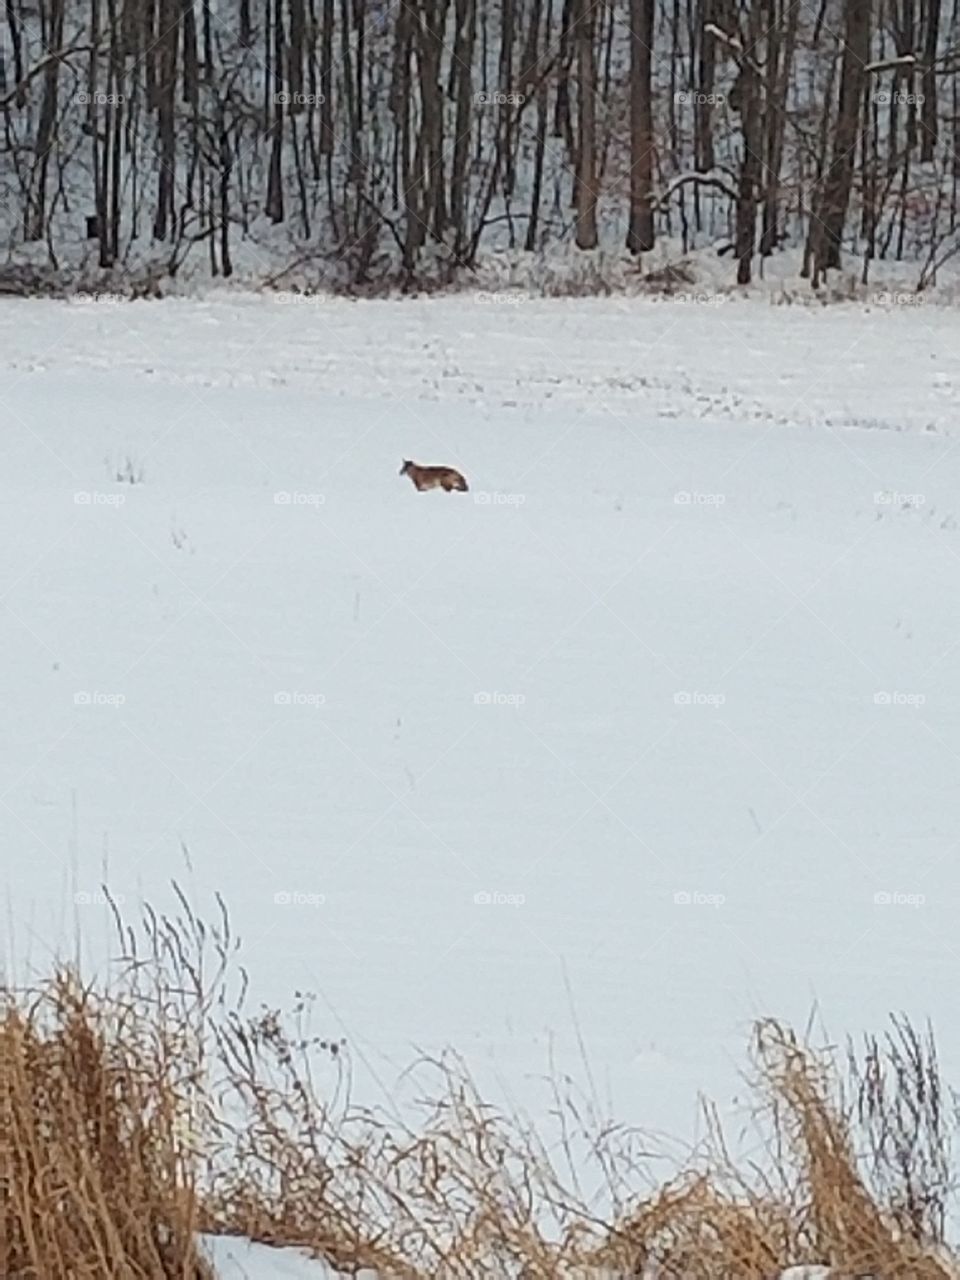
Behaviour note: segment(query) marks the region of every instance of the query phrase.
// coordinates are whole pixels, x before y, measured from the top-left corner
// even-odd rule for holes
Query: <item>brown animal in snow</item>
[[[434,488],[441,488],[448,492],[456,490],[464,492],[468,491],[468,485],[463,475],[455,468],[444,466],[423,466],[409,460],[404,460],[399,475],[408,475],[418,491],[423,491]]]

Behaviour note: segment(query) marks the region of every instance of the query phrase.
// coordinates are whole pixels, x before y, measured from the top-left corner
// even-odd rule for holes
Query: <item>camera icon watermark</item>
[[[926,495],[918,492],[903,492],[895,490],[874,491],[873,498],[875,505],[882,506],[916,507],[926,504]]]
[[[475,504],[487,506],[522,506],[526,500],[526,495],[517,493],[507,493],[496,491],[476,491],[473,496]]]
[[[319,507],[325,504],[325,495],[314,492],[286,491],[279,491],[274,493],[273,500],[276,505],[287,506],[308,506]]]
[[[525,101],[525,95],[519,93],[495,91],[491,92],[481,90],[473,95],[474,103],[479,106],[492,105],[522,105]]]
[[[324,694],[315,692],[295,691],[276,691],[273,700],[276,706],[305,706],[317,709],[325,705],[326,699]]]
[[[873,295],[875,301],[881,305],[917,307],[925,305],[926,298],[918,292],[882,290]]]
[[[726,696],[721,693],[712,693],[682,690],[674,693],[673,698],[675,705],[682,706],[706,706],[718,708],[726,704]]]
[[[678,491],[674,496],[673,500],[675,505],[692,506],[707,506],[718,507],[724,505],[726,501],[726,495],[722,493],[707,493],[696,491]]]
[[[74,505],[93,506],[101,506],[120,507],[126,500],[125,494],[117,493],[106,493],[98,491],[76,491],[73,496]]]
[[[878,105],[889,105],[893,104],[906,105],[922,105],[925,100],[925,95],[900,91],[878,90],[871,94],[871,101]]]
[[[725,94],[716,93],[705,93],[693,90],[685,90],[674,92],[674,101],[680,105],[722,105],[726,100]]]
[[[526,898],[524,894],[508,894],[497,891],[479,891],[473,895],[473,902],[478,905],[496,905],[519,906],[525,904]]]
[[[723,306],[729,301],[728,296],[722,293],[680,291],[669,289],[665,289],[648,295],[648,301],[655,303],[707,306]]]
[[[507,290],[505,291],[479,291],[472,295],[474,302],[483,305],[517,305],[530,301],[530,295],[517,290]]]
[[[675,905],[690,906],[706,906],[718,908],[726,902],[726,896],[719,893],[706,893],[699,891],[682,890],[673,893],[673,901]]]
[[[272,97],[274,105],[307,106],[323,105],[327,99],[322,93],[312,94],[305,94],[301,92],[276,92]]]
[[[906,706],[917,708],[926,705],[926,696],[919,693],[910,693],[899,691],[877,691],[873,697],[874,704],[880,706]]]
[[[299,292],[288,290],[271,291],[268,296],[272,302],[281,305],[316,305],[332,301],[335,295],[317,292]]]
[[[326,900],[325,895],[318,893],[293,890],[282,890],[274,893],[273,898],[274,904],[278,906],[309,907],[317,907],[323,905]]]
[[[526,701],[525,695],[518,693],[507,693],[496,691],[479,691],[474,694],[473,699],[475,705],[511,706],[516,707],[522,706]]]
[[[124,104],[127,99],[123,94],[109,94],[98,92],[92,94],[81,92],[74,96],[74,102],[81,106],[93,105],[102,106],[115,106]]]
[[[879,891],[872,896],[874,904],[880,906],[906,906],[915,908],[923,905],[927,902],[925,895],[916,893],[906,893],[899,891]]]
[[[74,706],[106,706],[117,708],[125,704],[126,698],[122,693],[117,693],[94,691],[76,691],[73,697]]]
[[[78,891],[73,896],[74,904],[78,906],[99,906],[114,905],[118,907],[122,906],[126,900],[124,894],[108,893],[99,890],[93,891]]]

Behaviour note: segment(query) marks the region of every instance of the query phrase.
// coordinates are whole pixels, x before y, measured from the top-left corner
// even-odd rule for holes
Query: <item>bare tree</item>
[[[845,0],[845,28],[842,55],[838,109],[830,162],[825,172],[812,230],[814,285],[818,285],[822,270],[839,267],[845,223],[850,199],[859,131],[861,127],[865,69],[869,62],[872,0]]]
[[[654,146],[651,73],[654,32],[654,0],[631,0],[630,17],[631,76],[630,83],[631,123],[630,176],[630,217],[626,245],[631,252],[637,253],[654,249],[655,231],[652,203]]]
[[[575,40],[577,55],[577,113],[578,123],[576,149],[576,244],[581,249],[595,249],[598,243],[597,216],[596,86],[595,17],[597,0],[576,0]]]

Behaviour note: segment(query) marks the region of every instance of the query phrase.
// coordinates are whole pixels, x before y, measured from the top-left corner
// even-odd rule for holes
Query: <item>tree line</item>
[[[189,253],[204,253],[212,275],[232,275],[240,243],[266,269],[278,261],[320,263],[358,285],[387,273],[408,283],[469,273],[487,247],[542,252],[567,240],[583,251],[615,245],[640,256],[667,235],[688,248],[713,241],[734,259],[740,284],[784,245],[803,245],[803,271],[815,285],[852,254],[865,279],[876,258],[918,259],[927,278],[955,251],[960,215],[960,0],[843,0],[313,0],[5,0],[0,60],[0,221],[10,254],[42,251],[55,266],[92,254],[100,267],[114,270],[147,253],[175,273]]]

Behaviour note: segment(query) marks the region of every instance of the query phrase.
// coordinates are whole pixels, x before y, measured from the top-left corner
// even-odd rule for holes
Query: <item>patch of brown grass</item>
[[[167,1053],[169,1032],[134,1017],[118,1001],[96,995],[68,971],[61,971],[28,998],[6,999],[0,1027],[0,1112],[2,1116],[3,1226],[0,1235],[0,1275],[37,1279],[135,1276],[150,1280],[201,1280],[207,1273],[194,1248],[198,1210],[191,1169],[175,1137],[180,1087]]]
[[[751,1158],[730,1154],[715,1113],[706,1108],[708,1141],[663,1177],[666,1149],[636,1133],[606,1124],[570,1081],[556,1081],[552,1136],[484,1102],[463,1060],[452,1055],[414,1065],[422,1101],[401,1113],[360,1107],[353,1101],[350,1047],[310,1033],[311,998],[302,995],[287,1018],[267,1009],[248,1015],[225,912],[213,929],[199,921],[182,899],[183,915],[170,919],[147,912],[137,931],[118,927],[123,953],[108,981],[85,986],[69,967],[28,988],[5,987],[1,1042],[0,1275],[202,1280],[206,1273],[194,1242],[201,1229],[310,1248],[342,1271],[369,1266],[385,1276],[462,1278],[653,1277],[662,1280],[769,1280],[790,1265],[822,1264],[838,1279],[865,1275],[890,1280],[943,1280],[957,1274],[942,1242],[956,1115],[941,1084],[932,1041],[900,1020],[889,1035],[846,1055],[817,1051],[775,1022],[760,1024],[755,1034]]]

